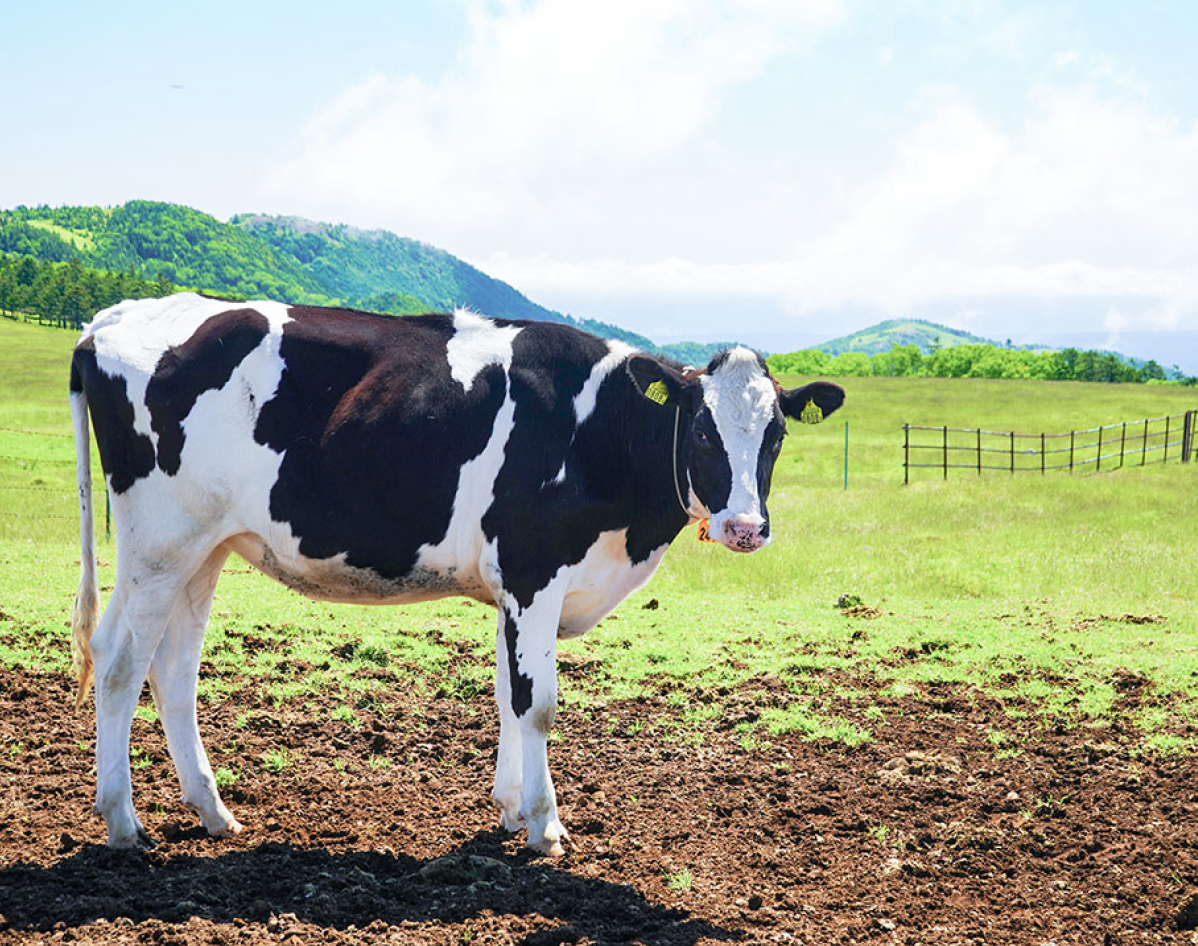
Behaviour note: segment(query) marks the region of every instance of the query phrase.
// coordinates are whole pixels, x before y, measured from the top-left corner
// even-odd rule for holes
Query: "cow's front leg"
[[[508,711],[501,707],[501,742],[494,797],[503,811],[504,825],[510,829],[522,822],[528,826],[530,847],[551,857],[564,855],[562,843],[569,838],[559,820],[554,789],[547,762],[547,739],[555,719],[557,692],[556,669],[556,640],[562,597],[547,590],[540,593],[528,608],[520,609],[510,599],[501,610],[499,672],[507,678],[502,687],[497,685],[497,694],[503,690],[515,724],[513,733],[510,718],[507,733],[503,732],[503,714]],[[511,820],[511,803],[514,799],[513,775],[517,765],[520,773],[519,800],[515,826]]]
[[[492,799],[499,812],[502,826],[509,832],[516,832],[525,826],[520,814],[522,775],[522,753],[519,721],[513,709],[509,651],[506,642],[507,611],[503,607],[499,611],[496,648],[497,666],[495,693],[499,719],[499,745]]]

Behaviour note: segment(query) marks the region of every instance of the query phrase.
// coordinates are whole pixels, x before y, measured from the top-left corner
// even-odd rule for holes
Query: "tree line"
[[[895,345],[889,351],[870,355],[860,352],[847,352],[832,356],[815,348],[770,356],[767,361],[773,372],[844,377],[849,376],[1028,379],[1116,382],[1165,382],[1167,373],[1155,360],[1136,366],[1113,353],[1072,348],[1036,351],[1006,348],[988,344],[965,344],[935,349],[926,355],[917,345]],[[1198,377],[1187,377],[1181,383],[1195,385]]]
[[[29,256],[0,253],[0,313],[7,315],[23,314],[36,316],[40,323],[78,329],[99,310],[126,299],[159,297],[171,294],[178,288],[162,275],[150,280],[137,275],[132,269],[122,272],[109,272],[85,267],[76,260],[65,262],[43,262]]]

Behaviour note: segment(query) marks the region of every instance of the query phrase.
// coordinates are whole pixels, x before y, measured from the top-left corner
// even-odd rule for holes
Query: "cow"
[[[70,385],[81,516],[81,576],[72,621],[78,711],[95,681],[97,814],[103,815],[111,848],[136,848],[151,842],[133,807],[129,760],[130,724],[147,676],[187,807],[213,837],[232,836],[242,828],[221,800],[197,725],[196,693],[201,647],[218,577],[231,552],[307,597],[331,601],[390,604],[458,595],[496,607],[496,686],[500,736],[492,797],[504,829],[526,831],[530,848],[558,857],[568,836],[559,818],[546,750],[556,708],[556,640],[584,634],[652,576],[671,542],[688,524],[707,519],[710,537],[735,552],[754,552],[772,538],[766,500],[788,417],[814,420],[839,408],[845,392],[827,381],[782,390],[759,355],[741,346],[721,353],[703,370],[688,369],[563,324],[486,318],[466,310],[401,318],[272,302],[231,302],[183,292],[165,299],[124,302],[99,313],[85,328],[71,358]],[[100,618],[92,517],[89,415],[109,493],[117,542],[116,585]]]

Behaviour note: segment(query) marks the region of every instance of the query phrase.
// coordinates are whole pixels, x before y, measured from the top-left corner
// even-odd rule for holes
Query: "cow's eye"
[[[695,429],[695,438],[698,443],[705,446],[710,446],[710,440],[707,434],[701,430]]]
[[[784,441],[780,438],[775,443],[772,448],[772,453],[775,457],[779,455]]]

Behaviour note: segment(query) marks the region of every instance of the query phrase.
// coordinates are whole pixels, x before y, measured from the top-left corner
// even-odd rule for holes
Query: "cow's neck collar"
[[[678,473],[679,435],[680,419],[680,406],[676,405],[675,410],[674,429],[672,441],[672,463],[671,476],[677,499],[682,510],[689,521],[703,518],[703,514],[697,514],[692,510],[688,500],[691,492],[689,474],[687,472],[685,486],[686,499],[684,499],[684,491],[680,483]]]

